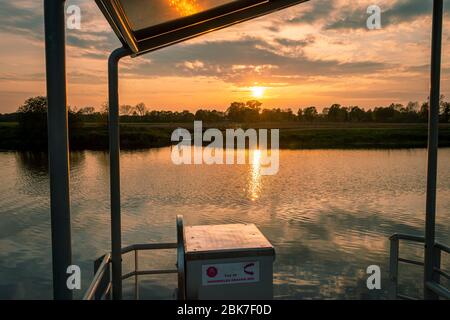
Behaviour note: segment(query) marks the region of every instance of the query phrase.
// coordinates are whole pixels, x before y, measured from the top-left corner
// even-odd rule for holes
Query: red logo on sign
[[[218,272],[217,268],[216,268],[212,266],[208,268],[206,274],[207,272],[208,277],[212,278],[216,276]]]

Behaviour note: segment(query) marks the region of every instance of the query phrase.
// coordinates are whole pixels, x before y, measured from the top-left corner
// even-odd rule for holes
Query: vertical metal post
[[[121,230],[120,186],[120,164],[119,160],[120,154],[119,114],[118,79],[118,63],[121,58],[131,54],[130,50],[123,48],[118,48],[111,53],[108,62],[109,104],[108,122],[109,130],[110,175],[111,226],[112,260],[112,279],[113,299],[118,300],[122,299],[122,285]]]
[[[51,219],[52,257],[53,277],[53,294],[55,300],[72,299],[72,292],[66,285],[67,276],[66,271],[68,266],[72,264],[69,186],[69,158],[68,135],[68,120],[66,94],[65,44],[65,0],[44,0],[45,33],[46,73],[48,108],[47,120],[48,124],[48,141],[49,163],[50,189]]]
[[[425,299],[438,299],[437,295],[427,288],[426,283],[433,280],[433,276],[434,260],[433,255],[435,239],[436,192],[437,168],[438,138],[440,87],[441,55],[443,9],[443,0],[434,0],[433,7],[432,36],[431,65],[430,99],[429,112],[428,135],[428,161],[427,184],[426,207],[425,241],[424,296]]]
[[[137,273],[139,269],[138,262],[138,251],[137,249],[133,252],[135,252],[135,273],[136,271],[135,278],[135,300],[138,300],[139,298],[139,284],[138,275]]]
[[[398,291],[398,269],[399,247],[399,239],[396,237],[390,239],[390,258],[389,277],[391,281],[391,295],[392,293],[391,299],[395,300],[398,296],[397,297]]]
[[[435,271],[441,268],[441,249],[435,246],[434,249],[433,254],[434,254],[433,258],[434,258],[433,264],[433,268]],[[434,272],[433,275],[433,282],[440,284],[440,275],[438,272]]]

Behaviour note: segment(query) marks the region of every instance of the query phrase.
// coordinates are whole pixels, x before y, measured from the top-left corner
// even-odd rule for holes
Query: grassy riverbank
[[[427,124],[394,124],[360,123],[356,124],[348,123],[308,123],[291,122],[287,123],[257,123],[242,124],[216,123],[204,124],[204,128],[218,128],[222,130],[229,128],[280,128],[280,148],[302,149],[337,148],[421,148],[426,147],[427,139]],[[171,144],[170,138],[173,130],[180,127],[192,130],[193,123],[125,123],[120,126],[121,134],[121,148],[126,149],[137,149],[167,146]],[[31,149],[46,150],[47,141],[44,134],[40,136],[29,136],[20,131],[18,124],[14,122],[0,122],[0,150],[27,150]],[[108,132],[106,124],[90,122],[70,130],[70,149],[81,149],[104,150],[108,148]],[[441,124],[440,129],[439,147],[450,147],[450,124]]]

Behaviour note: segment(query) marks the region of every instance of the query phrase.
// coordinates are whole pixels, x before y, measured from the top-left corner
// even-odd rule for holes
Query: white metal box
[[[227,224],[225,225],[209,225],[185,227],[185,251],[186,273],[186,299],[212,300],[217,299],[273,299],[273,262],[275,258],[275,249],[254,224]]]

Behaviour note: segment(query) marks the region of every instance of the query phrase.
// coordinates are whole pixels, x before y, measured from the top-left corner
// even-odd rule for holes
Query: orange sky
[[[262,98],[263,107],[290,107],[294,109],[314,105],[320,109],[333,103],[356,105],[369,108],[394,102],[425,101],[428,95],[430,39],[431,27],[430,6],[424,0],[380,0],[376,2],[382,9],[382,30],[370,30],[366,29],[367,7],[374,1],[326,0],[313,0],[308,3],[217,32],[134,59],[126,58],[121,61],[120,102],[128,104],[145,103],[149,109],[190,110],[201,108],[214,108],[225,110],[232,101],[243,101],[254,99],[252,87],[264,87]],[[45,76],[42,7],[42,1],[20,0],[0,3],[0,42],[0,113],[13,112],[27,97],[45,94]],[[107,98],[106,68],[108,52],[119,46],[119,42],[92,0],[67,1],[68,5],[75,4],[82,8],[81,30],[67,30],[68,103],[77,107],[90,106],[99,107]],[[450,58],[446,52],[450,52],[450,25],[447,13],[444,24],[442,92],[450,96]],[[445,0],[445,5],[449,13],[450,1]]]

